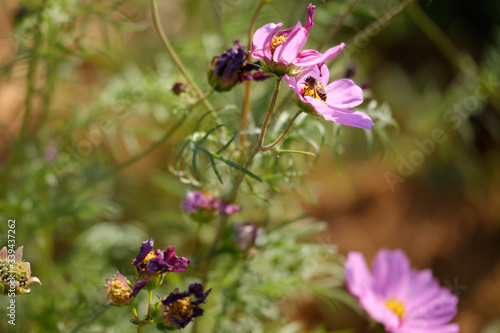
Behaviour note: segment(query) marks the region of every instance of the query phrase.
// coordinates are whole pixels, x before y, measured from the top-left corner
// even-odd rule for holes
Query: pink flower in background
[[[292,29],[280,30],[283,25],[283,21],[277,24],[273,23],[267,24],[256,30],[253,37],[251,54],[253,57],[261,60],[261,65],[265,72],[281,77],[286,74],[295,75],[300,71],[300,67],[304,66],[321,65],[332,58],[339,53],[344,46],[343,44],[330,48],[323,55],[315,50],[301,50],[308,38],[311,29],[313,25],[313,14],[315,9],[315,5],[309,4],[307,12],[307,24],[303,27],[300,21]]]
[[[297,104],[306,112],[315,115],[321,115],[324,119],[353,127],[357,127],[369,129],[374,125],[373,121],[363,112],[348,110],[351,108],[357,106],[363,102],[362,89],[349,79],[342,79],[329,83],[329,71],[327,66],[318,67],[314,65],[296,77],[284,76],[285,81],[289,86],[297,95]],[[323,94],[319,91],[323,88]]]
[[[221,215],[231,215],[241,211],[242,207],[234,204],[221,201],[221,198],[208,191],[189,191],[187,194],[185,199],[181,203],[186,212],[188,212],[193,220],[202,223],[210,222],[215,216],[216,211]]]
[[[384,325],[386,331],[397,333],[455,333],[460,331],[457,324],[449,323],[456,314],[458,297],[452,294],[447,288],[441,287],[429,268],[419,271],[411,268],[408,259],[403,251],[399,250],[392,251],[383,249],[376,254],[371,273],[368,269],[363,254],[356,252],[350,252],[345,263],[345,270],[347,287],[352,294],[357,297],[361,305],[374,320]]]

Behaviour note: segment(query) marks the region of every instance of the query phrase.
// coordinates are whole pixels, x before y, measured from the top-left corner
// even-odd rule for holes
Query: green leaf
[[[212,153],[206,149],[200,146],[196,145],[197,149],[201,150],[201,151],[210,156],[212,156],[217,159],[220,160],[228,165],[233,168],[255,179],[260,182],[262,181],[261,178],[251,172],[247,169],[236,163],[221,156],[216,153]]]

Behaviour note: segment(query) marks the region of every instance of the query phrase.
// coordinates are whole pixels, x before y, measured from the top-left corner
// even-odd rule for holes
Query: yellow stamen
[[[310,87],[305,84],[303,86],[303,96],[311,96],[320,100],[324,102],[326,103],[324,104],[328,104],[327,102],[322,100],[322,99],[319,95],[315,89]]]
[[[399,318],[400,319],[402,319],[404,316],[405,312],[404,305],[401,301],[394,299],[390,299],[385,302],[386,307],[393,311]]]
[[[190,297],[186,297],[184,298],[179,300],[175,302],[168,307],[168,311],[171,313],[172,317],[182,320],[187,320],[190,316],[194,307],[195,306],[191,304],[191,299]]]
[[[270,44],[270,48],[271,54],[275,54],[274,53],[277,47],[283,43],[286,40],[287,36],[274,36]]]
[[[155,251],[150,251],[145,258],[139,265],[139,269],[145,269],[149,260],[155,257],[156,257]]]
[[[110,298],[111,299],[120,303],[121,303],[125,302],[130,294],[130,290],[129,286],[125,284],[121,281],[115,279],[111,283],[106,291]]]

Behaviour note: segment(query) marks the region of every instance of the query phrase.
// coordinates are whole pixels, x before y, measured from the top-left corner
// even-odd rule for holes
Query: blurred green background
[[[183,214],[180,203],[188,188],[182,175],[172,175],[172,153],[198,119],[188,119],[187,126],[145,158],[96,184],[87,185],[112,167],[143,151],[177,120],[186,103],[169,90],[175,81],[183,78],[170,61],[152,25],[148,1],[64,1],[50,9],[51,20],[38,23],[46,38],[39,46],[32,43],[35,32],[25,20],[35,20],[39,2],[3,0],[0,9],[0,151],[2,174],[0,245],[6,240],[7,218],[16,218],[17,243],[24,246],[25,259],[31,262],[33,273],[44,285],[32,287],[32,294],[16,297],[19,325],[14,329],[0,318],[1,332],[109,332],[132,331],[126,311],[101,309],[105,299],[103,284],[118,269],[125,274],[142,241],[155,235],[160,249],[175,244],[179,255],[188,256],[193,247],[191,235],[197,226]],[[306,174],[303,187],[285,186],[279,194],[268,194],[268,204],[245,196],[237,202],[246,206],[239,220],[262,221],[306,212],[327,224],[327,230],[313,240],[335,245],[343,255],[352,250],[361,251],[370,259],[380,247],[405,249],[416,268],[431,267],[442,285],[448,285],[461,294],[457,319],[462,332],[499,332],[500,305],[500,3],[493,1],[402,1],[360,0],[331,39],[327,38],[353,1],[316,1],[315,24],[306,46],[314,48],[326,41],[326,48],[345,41],[347,48],[330,64],[332,79],[345,76],[348,68],[356,68],[353,80],[365,88],[366,106],[385,110],[400,126],[374,128],[372,137],[362,130],[325,124],[325,139],[318,158],[307,158],[302,168]],[[212,57],[231,47],[235,38],[246,44],[248,26],[258,1],[228,0],[158,2],[165,32],[200,87],[207,88],[206,69]],[[337,316],[318,298],[304,297],[303,301],[282,305],[287,321],[302,320],[310,330],[322,324],[328,330],[355,328],[360,333],[367,324],[352,311],[342,308]],[[308,1],[272,0],[259,15],[256,26],[283,20],[285,28],[304,20]],[[237,127],[244,88],[239,86],[229,93],[215,94],[210,98],[214,106],[224,108],[229,126]],[[267,81],[253,85],[251,122],[259,126],[269,102],[273,84]],[[19,145],[27,96],[32,89],[26,140]],[[31,47],[43,60],[37,70],[30,74]],[[8,165],[17,148],[25,157],[22,163]],[[8,305],[8,297],[0,298],[0,309]],[[214,231],[210,228],[204,236],[207,243]],[[188,285],[174,275],[171,282]],[[283,109],[294,111],[293,103],[287,103]]]

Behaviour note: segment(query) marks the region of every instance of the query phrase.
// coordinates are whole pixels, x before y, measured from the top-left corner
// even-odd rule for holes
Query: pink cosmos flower
[[[289,87],[297,94],[297,104],[306,112],[315,115],[319,114],[326,120],[336,122],[344,125],[369,129],[374,125],[373,121],[365,113],[349,110],[351,108],[357,106],[363,102],[362,89],[349,79],[342,79],[328,83],[329,79],[329,71],[327,66],[322,65],[321,67],[313,66],[293,78],[285,74],[284,78]],[[318,85],[323,88],[325,93],[323,100],[319,94],[315,93],[316,90],[309,88],[311,84],[309,82],[314,82]]]
[[[458,298],[446,288],[440,287],[438,281],[434,278],[430,269],[418,271],[410,268],[409,260],[401,249],[392,251],[383,249],[376,254],[371,273],[368,269],[363,254],[356,252],[349,253],[345,264],[346,280],[347,286],[350,292],[359,299],[360,304],[374,320],[384,325],[386,331],[397,333],[454,333],[459,332],[459,325],[448,323],[456,315]]]
[[[253,57],[261,60],[261,65],[265,72],[272,73],[280,77],[286,74],[295,75],[299,72],[300,67],[306,66],[321,65],[335,56],[345,47],[343,43],[329,49],[323,54],[315,50],[305,50],[301,51],[306,42],[313,24],[314,5],[309,4],[308,8],[306,25],[303,27],[300,21],[292,29],[280,30],[284,22],[276,23],[271,23],[267,24],[256,30],[253,37],[251,54]]]

